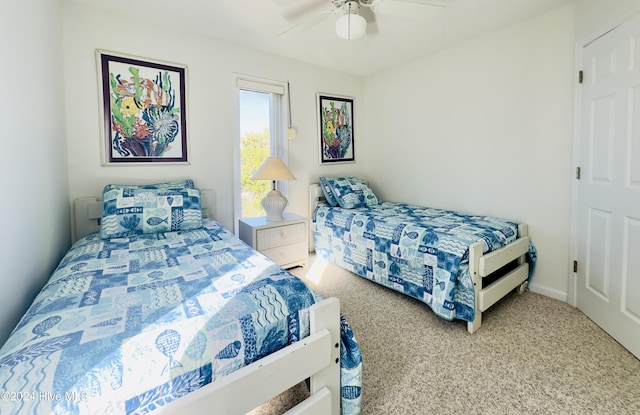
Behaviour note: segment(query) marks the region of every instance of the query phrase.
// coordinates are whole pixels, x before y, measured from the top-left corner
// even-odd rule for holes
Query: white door
[[[584,48],[583,63],[584,76],[582,90],[579,162],[581,173],[577,189],[578,239],[577,306],[588,316],[636,356],[640,358],[640,16],[636,16],[595,41]]]

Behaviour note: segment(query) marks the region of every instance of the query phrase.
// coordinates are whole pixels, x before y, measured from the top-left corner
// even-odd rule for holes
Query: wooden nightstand
[[[267,222],[266,217],[244,218],[239,220],[239,237],[253,248],[270,258],[283,268],[289,268],[306,265],[308,258],[308,219],[297,215],[285,213],[284,220],[277,222]]]

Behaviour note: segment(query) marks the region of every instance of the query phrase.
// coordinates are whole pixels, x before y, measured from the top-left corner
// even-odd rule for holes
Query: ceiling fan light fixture
[[[366,27],[367,23],[365,18],[353,11],[352,12],[349,4],[349,11],[345,14],[339,17],[336,21],[335,28],[336,26],[336,32],[339,37],[346,40],[351,40],[356,39],[364,35],[366,31]]]

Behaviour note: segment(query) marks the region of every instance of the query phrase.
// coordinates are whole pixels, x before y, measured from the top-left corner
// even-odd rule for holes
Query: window
[[[269,116],[270,112],[270,97],[268,93],[240,90],[239,95],[240,143],[240,175],[241,187],[240,192],[241,204],[241,217],[255,217],[263,214],[260,202],[270,189],[271,183],[263,180],[250,180],[253,174],[271,153],[270,130]]]
[[[286,83],[271,81],[260,80],[239,75],[236,80],[238,111],[238,136],[237,151],[235,199],[235,218],[263,216],[265,213],[260,204],[261,200],[271,189],[271,181],[251,180],[253,174],[268,156],[279,156],[287,164],[286,149],[284,108],[285,102]],[[284,183],[278,183],[278,189],[285,195]]]

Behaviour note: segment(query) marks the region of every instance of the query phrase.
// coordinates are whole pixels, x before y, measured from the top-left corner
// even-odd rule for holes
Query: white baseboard
[[[539,286],[535,284],[529,284],[528,287],[530,291],[549,297],[555,299],[562,301],[566,303],[568,300],[568,294],[565,292],[547,288],[543,286]]]

